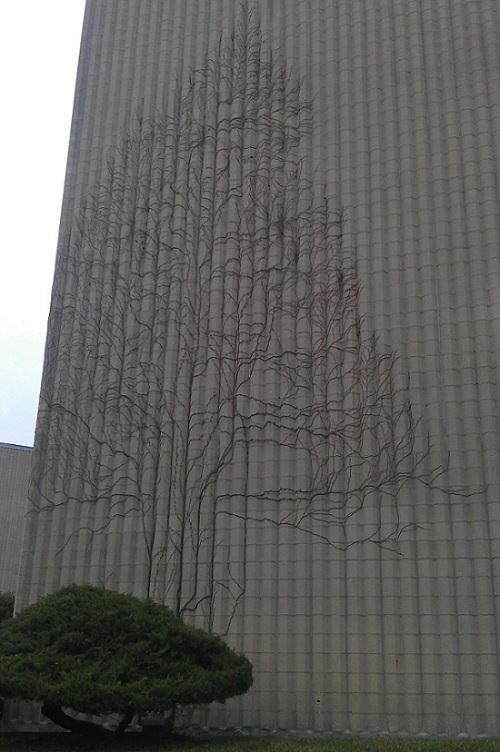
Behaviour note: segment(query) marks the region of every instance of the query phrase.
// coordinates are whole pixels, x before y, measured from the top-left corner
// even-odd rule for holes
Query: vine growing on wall
[[[430,445],[414,417],[407,383],[398,378],[397,354],[382,346],[360,313],[360,286],[355,250],[343,240],[348,217],[330,202],[325,189],[310,174],[307,144],[314,125],[313,106],[280,56],[270,51],[253,14],[243,11],[235,32],[178,86],[173,109],[138,122],[110,158],[105,179],[88,197],[75,221],[56,290],[40,411],[32,497],[33,511],[49,514],[78,507],[78,521],[63,542],[66,548],[79,540],[96,550],[111,533],[134,536],[144,563],[142,595],[170,604],[178,615],[202,614],[207,629],[227,630],[247,587],[248,531],[260,525],[289,529],[341,550],[362,542],[395,547],[403,530],[398,504],[400,490],[411,481],[434,485],[444,468],[429,461]],[[234,558],[226,539],[229,528],[240,553]]]

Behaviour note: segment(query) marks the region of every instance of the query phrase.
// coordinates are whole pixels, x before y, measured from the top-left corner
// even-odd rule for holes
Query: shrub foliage
[[[100,588],[73,585],[48,596],[0,626],[0,696],[42,701],[45,715],[73,730],[84,730],[64,723],[62,707],[94,715],[121,713],[130,720],[135,713],[163,712],[180,704],[210,703],[246,692],[252,683],[251,664],[245,657],[234,652],[220,638],[186,625],[165,606]]]

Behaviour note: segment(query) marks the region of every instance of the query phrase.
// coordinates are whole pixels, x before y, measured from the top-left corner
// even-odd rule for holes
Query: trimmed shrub
[[[252,683],[251,665],[247,658],[231,650],[222,639],[185,624],[166,607],[149,601],[142,601],[132,596],[94,587],[73,585],[48,596],[0,626],[0,696],[42,701],[42,712],[61,725],[76,731],[89,730],[96,726],[67,717],[63,707],[84,713],[98,715],[120,713],[124,715],[121,731],[136,713],[168,711],[177,705],[219,702],[247,691]]]

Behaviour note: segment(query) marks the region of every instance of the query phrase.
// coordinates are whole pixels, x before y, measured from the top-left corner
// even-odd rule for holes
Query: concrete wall
[[[500,83],[497,43],[497,3],[493,0],[262,0],[254,3],[269,42],[281,50],[315,100],[318,126],[309,140],[307,170],[315,168],[333,203],[347,211],[349,243],[355,247],[362,286],[361,303],[368,325],[384,345],[401,353],[402,370],[410,373],[413,408],[432,444],[432,462],[449,464],[441,488],[410,485],[400,494],[401,523],[412,526],[401,540],[398,554],[370,543],[341,551],[291,529],[248,524],[244,534],[230,521],[220,530],[216,545],[222,562],[245,563],[246,593],[227,638],[255,662],[255,685],[247,696],[211,710],[208,723],[265,729],[446,734],[499,734],[500,667],[499,656],[498,543],[500,535],[498,393],[500,286],[497,229]],[[57,483],[66,467],[88,468],[96,457],[71,448],[71,431],[55,451],[55,438],[64,427],[50,405],[62,389],[71,392],[75,373],[65,360],[72,337],[63,302],[77,289],[67,262],[74,232],[73,214],[91,186],[105,179],[105,156],[137,115],[148,115],[172,103],[176,74],[185,81],[190,64],[199,65],[208,46],[217,47],[220,32],[231,32],[238,4],[228,0],[89,0],[85,19],[66,182],[58,262],[47,348],[42,407],[35,445],[34,479],[44,476],[45,500],[50,496],[50,482],[63,505],[48,507],[37,493],[31,503],[44,511],[32,516],[23,543],[23,569],[17,597],[25,604],[69,581],[90,581],[143,594],[147,565],[140,515],[110,522],[107,504],[79,503]],[[281,458],[262,458],[261,472],[267,480],[297,471]],[[362,537],[377,511],[370,510],[352,523],[352,537]],[[452,495],[449,490],[460,486],[472,495]],[[231,609],[229,599],[220,606],[223,617]]]
[[[28,487],[31,459],[31,448],[12,444],[0,443],[0,592],[15,592],[20,563],[20,556],[24,519],[27,505]]]

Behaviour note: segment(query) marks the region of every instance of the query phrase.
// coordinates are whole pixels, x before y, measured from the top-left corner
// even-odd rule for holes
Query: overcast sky
[[[84,6],[84,0],[28,0],[9,2],[0,0],[0,83],[2,114],[0,121],[0,151],[1,230],[0,251],[0,441],[28,445],[32,444],[35,423],[60,211]]]

